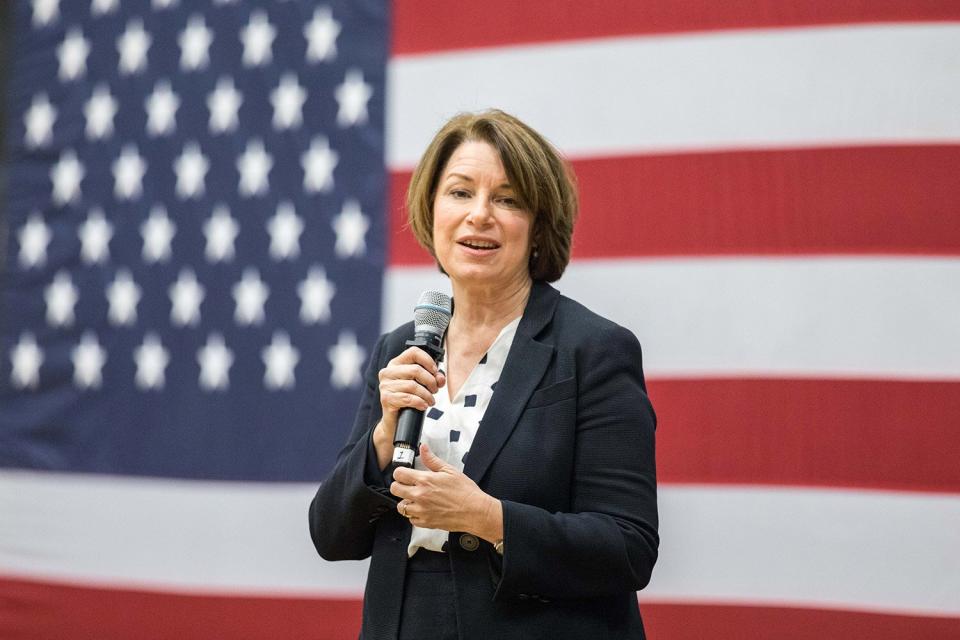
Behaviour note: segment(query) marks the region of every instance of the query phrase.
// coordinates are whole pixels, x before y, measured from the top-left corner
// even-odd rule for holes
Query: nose
[[[467,218],[467,222],[475,226],[485,226],[490,222],[492,214],[492,207],[488,198],[482,197],[476,197],[471,204]]]

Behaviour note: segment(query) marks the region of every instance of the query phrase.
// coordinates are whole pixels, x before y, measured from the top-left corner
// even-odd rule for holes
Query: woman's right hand
[[[389,362],[379,373],[379,388],[382,417],[373,434],[380,469],[384,470],[392,460],[394,438],[400,409],[410,407],[424,411],[436,403],[433,396],[445,383],[445,377],[431,357],[423,350],[417,347],[410,347]]]

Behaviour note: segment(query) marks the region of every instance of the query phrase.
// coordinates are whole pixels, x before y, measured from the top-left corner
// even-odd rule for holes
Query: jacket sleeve
[[[654,432],[656,419],[645,389],[640,345],[632,332],[611,323],[605,331],[588,339],[577,354],[578,387],[576,425],[569,512],[553,513],[535,506],[503,500],[504,552],[496,598],[573,598],[594,597],[640,590],[649,582],[659,545],[656,493]]]
[[[386,341],[384,335],[376,344],[364,377],[364,390],[351,432],[346,444],[340,452],[333,470],[321,484],[309,508],[309,525],[311,537],[320,556],[327,560],[362,559],[370,556],[377,522],[380,517],[395,507],[396,502],[389,492],[378,466],[372,440],[372,432],[381,415],[378,386],[378,375]]]

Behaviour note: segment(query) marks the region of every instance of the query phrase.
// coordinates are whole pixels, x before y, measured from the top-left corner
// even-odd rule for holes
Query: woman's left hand
[[[410,519],[412,523],[419,527],[472,533],[491,542],[502,540],[502,507],[500,501],[482,491],[473,480],[435,455],[425,443],[420,446],[421,460],[428,470],[419,470],[400,467],[394,470],[394,480],[390,488],[391,493],[402,499],[397,508],[400,513]]]

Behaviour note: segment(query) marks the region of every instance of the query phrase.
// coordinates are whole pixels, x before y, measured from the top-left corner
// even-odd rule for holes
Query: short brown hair
[[[488,110],[483,112],[458,114],[448,121],[435,136],[420,160],[411,178],[407,194],[409,223],[418,242],[435,257],[433,242],[433,202],[440,176],[452,154],[465,141],[479,141],[488,143],[497,151],[511,185],[521,206],[533,214],[532,242],[536,250],[536,258],[531,254],[530,268],[531,279],[552,282],[558,280],[569,263],[573,228],[578,212],[578,196],[573,172],[558,151],[541,135],[520,120],[500,110]]]

